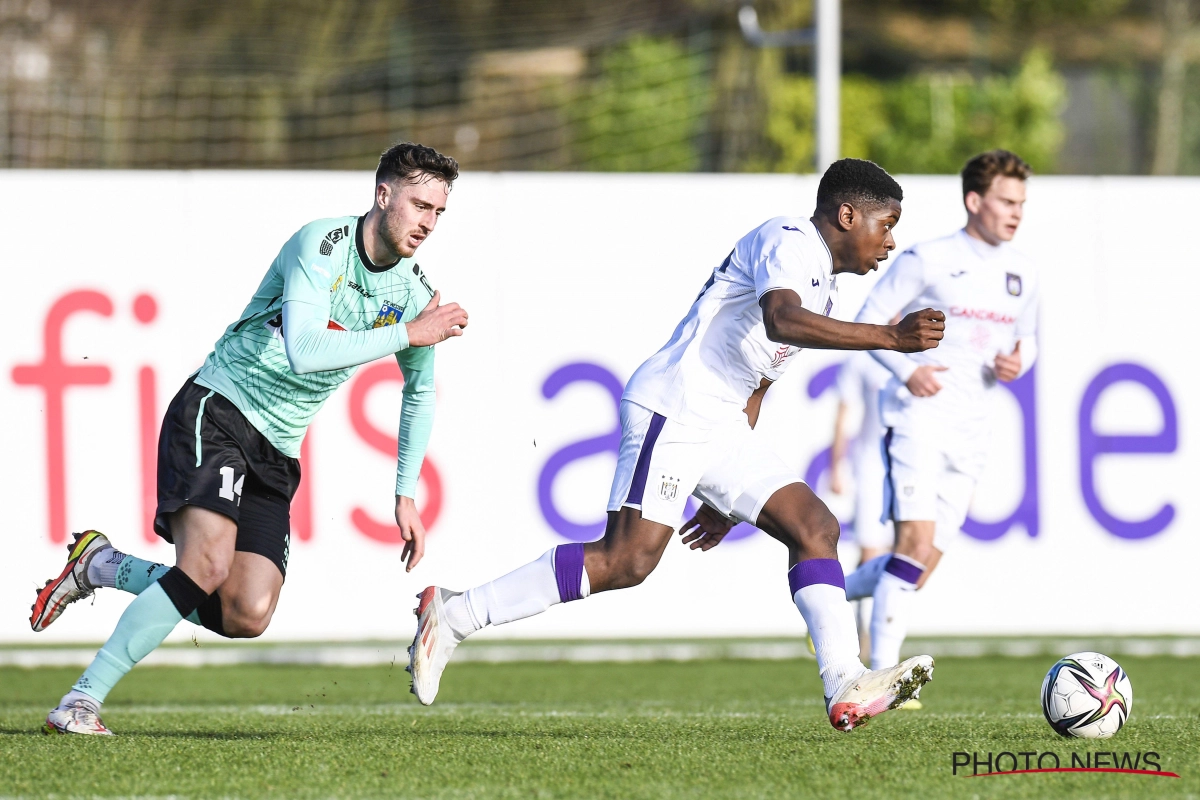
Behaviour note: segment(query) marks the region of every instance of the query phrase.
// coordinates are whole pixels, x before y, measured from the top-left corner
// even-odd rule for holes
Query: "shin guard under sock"
[[[909,621],[911,603],[919,580],[924,571],[924,566],[901,555],[892,555],[879,579],[874,595],[871,625],[871,669],[881,669],[899,664],[900,649],[906,635]]]
[[[134,665],[159,646],[184,616],[190,614],[208,595],[177,567],[173,567],[156,582],[144,590],[129,606],[122,615],[114,631],[91,664],[72,688],[89,696],[102,703],[113,687]]]
[[[456,605],[461,601],[469,614],[472,631],[459,631],[463,636],[490,624],[501,624],[540,614],[555,604],[586,598],[590,592],[590,585],[584,564],[583,543],[561,545],[548,551],[540,558],[491,582],[469,590],[446,604],[448,614],[461,618]]]
[[[844,574],[837,559],[810,559],[798,563],[788,572],[789,584],[793,599],[805,621],[815,649],[818,668],[822,679],[826,698],[832,699],[845,681],[861,674],[865,669],[858,657],[859,646],[854,614],[844,591]]]

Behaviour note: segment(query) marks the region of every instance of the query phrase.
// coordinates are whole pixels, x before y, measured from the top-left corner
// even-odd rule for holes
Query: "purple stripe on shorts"
[[[554,567],[556,580],[561,603],[581,599],[581,585],[584,567],[584,545],[580,543],[573,543],[556,546],[554,557]]]
[[[893,555],[889,560],[884,571],[912,584],[916,584],[924,572],[923,568],[911,562]]]
[[[657,439],[665,422],[665,417],[657,413],[654,413],[648,426],[647,431],[640,450],[629,492],[625,502],[641,506],[648,474],[650,458]]]
[[[845,590],[845,578],[840,562],[836,559],[810,559],[798,563],[788,571],[789,586],[792,597],[802,588],[816,584],[828,584]]]

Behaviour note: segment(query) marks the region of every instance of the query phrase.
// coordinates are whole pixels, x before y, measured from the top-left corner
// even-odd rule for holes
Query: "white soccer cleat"
[[[900,707],[918,697],[922,686],[933,678],[934,659],[927,655],[911,657],[894,667],[866,672],[846,684],[829,703],[828,707],[830,723],[838,730],[847,731],[864,726],[872,718],[886,711]]]
[[[73,540],[68,546],[68,560],[63,570],[57,578],[50,579],[39,592],[31,610],[30,622],[33,631],[40,632],[56,620],[68,605],[91,595],[95,588],[87,580],[88,565],[96,554],[112,546],[103,534],[93,530],[73,534]]]
[[[77,734],[110,736],[114,735],[102,722],[95,707],[84,701],[78,700],[68,705],[61,705],[49,712],[42,729],[45,734]]]
[[[440,587],[430,586],[417,596],[419,603],[414,612],[418,618],[416,633],[412,644],[409,648],[409,666],[405,668],[412,676],[411,691],[423,705],[432,704],[438,692],[441,676],[454,650],[461,641],[446,622],[443,606],[446,601],[460,594]]]

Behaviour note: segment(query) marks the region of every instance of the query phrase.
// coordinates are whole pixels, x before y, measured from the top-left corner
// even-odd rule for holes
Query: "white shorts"
[[[802,481],[801,476],[757,437],[744,419],[715,429],[698,428],[677,423],[630,401],[622,400],[620,407],[622,434],[616,471],[608,505],[609,512],[625,507],[640,509],[643,518],[675,528],[682,523],[686,497],[693,495],[729,519],[754,524],[767,500],[783,486]]]
[[[889,428],[884,439],[884,449],[888,479],[885,483],[884,516],[896,521],[932,521],[936,522],[934,546],[943,553],[960,531],[967,516],[973,493],[986,462],[986,447],[980,447],[978,442],[965,441],[951,442],[952,437],[937,431],[917,431],[907,428]]]

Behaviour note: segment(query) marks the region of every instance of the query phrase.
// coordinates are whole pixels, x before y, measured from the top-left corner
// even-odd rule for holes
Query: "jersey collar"
[[[365,246],[363,236],[363,227],[365,219],[365,215],[359,217],[356,226],[356,231],[355,242],[358,256],[361,263],[369,272],[376,273],[380,273],[385,272],[396,266],[402,258],[389,265],[375,265],[368,256]]]

